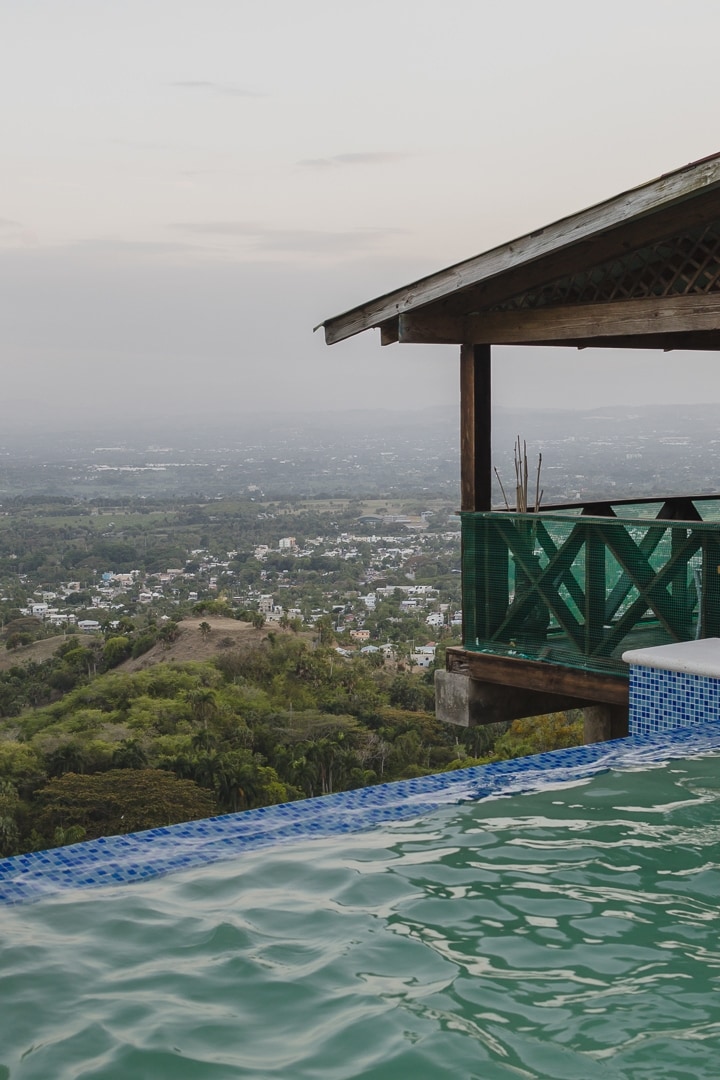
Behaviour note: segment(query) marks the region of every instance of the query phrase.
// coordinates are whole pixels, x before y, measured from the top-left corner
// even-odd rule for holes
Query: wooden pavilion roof
[[[648,183],[363,304],[322,323],[328,345],[372,328],[380,328],[382,342],[549,345],[676,349],[720,349],[720,153],[665,174]]]

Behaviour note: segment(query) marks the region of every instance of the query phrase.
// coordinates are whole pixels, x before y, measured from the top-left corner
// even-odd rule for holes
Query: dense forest
[[[450,502],[426,493],[393,500],[378,491],[375,498],[269,500],[254,490],[231,497],[114,494],[112,499],[51,494],[6,496],[0,514],[0,856],[344,790],[576,743],[582,736],[577,718],[564,716],[466,730],[442,725],[434,717],[433,668],[444,663],[444,647],[457,641],[460,594],[458,525]],[[435,660],[426,671],[417,665],[416,647],[428,647]],[[95,632],[82,632],[87,619]]]
[[[215,657],[203,661],[150,663],[143,671],[125,670],[143,635],[111,631],[88,644],[69,634],[54,655],[41,663],[14,664],[0,675],[0,700],[5,696],[4,718],[0,722],[0,855],[5,856],[101,836],[303,798],[576,743],[581,739],[581,722],[560,713],[541,720],[463,730],[438,723],[433,716],[432,671],[417,675],[374,655],[343,657],[316,636],[278,629],[259,633],[251,648],[233,649],[231,638],[221,638]],[[182,623],[163,628],[168,654]]]

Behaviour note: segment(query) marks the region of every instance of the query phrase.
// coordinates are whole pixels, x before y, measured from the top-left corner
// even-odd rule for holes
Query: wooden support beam
[[[601,674],[585,670],[566,667],[561,665],[474,652],[456,647],[449,647],[446,653],[446,670],[485,682],[561,695],[573,698],[619,705],[627,707],[629,698],[629,681],[627,677]]]
[[[617,517],[610,502],[606,501],[599,501],[597,502],[589,502],[584,505],[581,512],[581,516]]]
[[[489,511],[491,507],[492,468],[491,433],[491,351],[489,345],[474,346],[464,344],[461,349],[461,433],[461,510],[466,511]]]
[[[563,340],[578,342],[619,337],[671,335],[683,333],[720,331],[720,293],[698,296],[677,296],[551,307],[510,312],[490,312],[458,317],[428,313],[401,315],[399,319],[399,342],[432,343],[519,344],[556,343]]]
[[[691,497],[685,496],[674,496],[666,499],[657,515],[657,520],[698,521],[703,520]]]
[[[393,318],[384,323],[380,326],[381,340],[381,346],[386,346],[392,344],[397,343],[399,338],[399,327],[397,318]]]

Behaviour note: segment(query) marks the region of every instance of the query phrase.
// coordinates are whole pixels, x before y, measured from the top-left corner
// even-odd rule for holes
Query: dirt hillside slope
[[[0,641],[0,672],[17,665],[23,666],[31,662],[41,663],[53,656],[62,643],[67,640],[67,635],[59,634],[8,651]],[[96,635],[90,634],[77,634],[71,636],[78,646],[86,646],[96,639]]]
[[[130,672],[141,670],[158,663],[209,660],[226,650],[248,650],[258,646],[267,635],[269,627],[259,630],[247,623],[228,618],[209,616],[192,616],[180,623],[178,640],[170,643],[159,642],[140,657],[126,661],[114,669]],[[11,650],[4,649],[0,641],[0,671],[5,671],[16,665],[23,666],[31,662],[40,663],[50,658],[67,639],[66,635],[60,634]],[[88,646],[103,638],[96,634],[76,634],[71,637],[78,646]],[[278,635],[292,632],[283,630],[276,626],[270,626],[270,630]],[[210,632],[201,632],[199,625],[204,622],[210,626]],[[305,632],[299,636],[311,639],[313,634]]]
[[[135,659],[127,660],[115,669],[129,672],[141,670],[158,663],[210,660],[225,650],[245,651],[257,647],[267,635],[268,628],[257,630],[247,623],[228,618],[209,616],[192,616],[179,623],[179,635],[177,640],[171,643],[159,642],[146,653]],[[210,631],[204,634],[200,629],[201,622],[210,625]],[[279,635],[290,631],[284,631],[276,626],[270,626],[271,630]]]

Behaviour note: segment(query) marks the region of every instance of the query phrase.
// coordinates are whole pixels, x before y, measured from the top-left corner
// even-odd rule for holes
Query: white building
[[[414,666],[428,669],[435,660],[436,644],[431,642],[424,646],[417,647],[411,655],[411,661]]]

